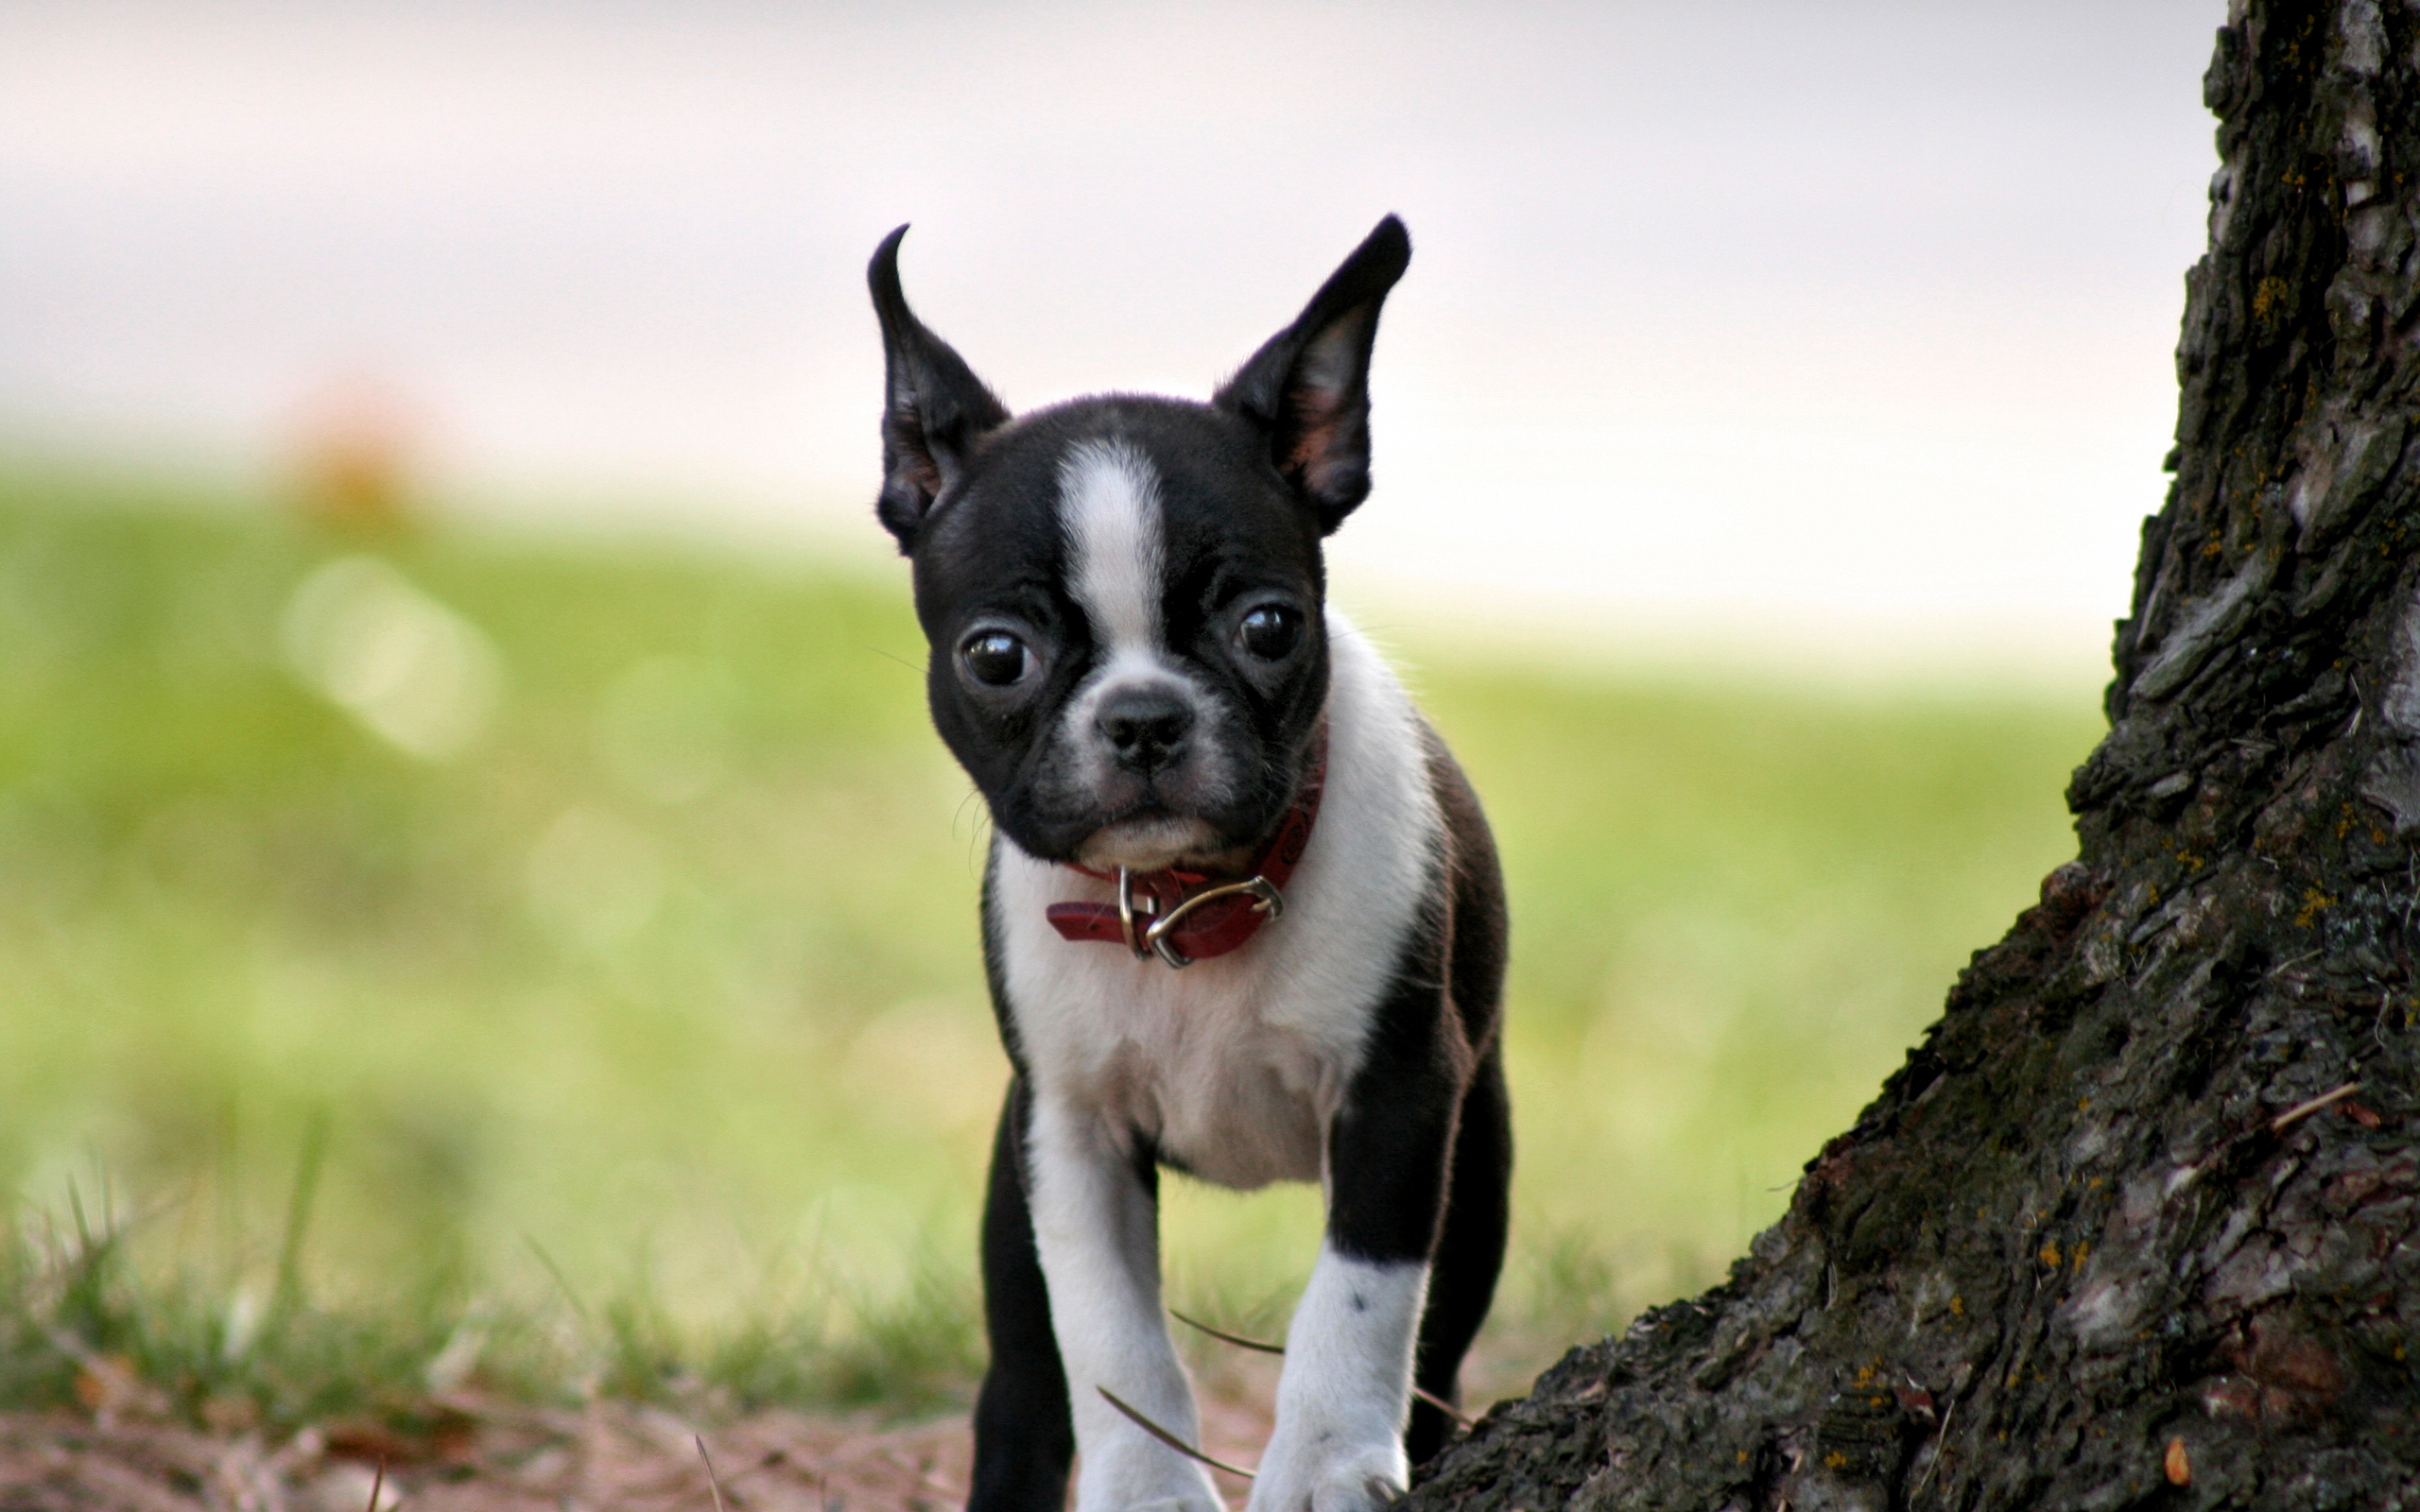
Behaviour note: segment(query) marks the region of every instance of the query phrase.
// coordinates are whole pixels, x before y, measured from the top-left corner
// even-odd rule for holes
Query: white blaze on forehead
[[[1118,440],[1094,440],[1074,447],[1061,465],[1059,515],[1071,556],[1070,590],[1092,624],[1097,642],[1114,652],[1157,649],[1161,644],[1161,605],[1165,553],[1159,480],[1147,458],[1132,445]]]

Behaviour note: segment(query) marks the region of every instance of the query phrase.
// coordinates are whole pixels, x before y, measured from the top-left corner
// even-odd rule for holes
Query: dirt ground
[[[218,1435],[122,1413],[0,1416],[0,1512],[717,1512],[717,1490],[727,1512],[934,1512],[964,1503],[970,1446],[965,1413],[907,1424],[856,1417],[767,1411],[722,1422],[693,1422],[662,1408],[602,1402],[573,1410],[539,1408],[457,1396],[434,1404],[434,1432],[408,1440],[371,1424],[328,1423],[278,1440],[260,1434]],[[1231,1464],[1252,1465],[1268,1432],[1274,1368],[1222,1370],[1200,1382],[1205,1450]],[[1219,1474],[1220,1484],[1239,1504],[1248,1483]],[[712,1482],[698,1445],[701,1438],[715,1468]]]

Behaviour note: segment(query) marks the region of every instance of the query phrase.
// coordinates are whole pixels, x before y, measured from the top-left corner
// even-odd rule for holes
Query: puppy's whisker
[[[969,833],[967,861],[970,872],[980,877],[983,858],[988,847],[990,814],[988,804],[978,804]],[[971,785],[953,816],[953,833],[965,817],[968,805],[983,798],[980,789]]]
[[[1192,1459],[1211,1468],[1249,1480],[1254,1479],[1254,1472],[1219,1460],[1189,1445],[1109,1390],[1106,1386],[1097,1386],[1098,1392],[1110,1404],[1158,1440]]]

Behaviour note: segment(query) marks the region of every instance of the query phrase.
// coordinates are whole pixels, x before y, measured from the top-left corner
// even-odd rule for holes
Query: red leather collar
[[[1324,787],[1328,731],[1323,719],[1296,800],[1255,862],[1252,875],[1244,881],[1215,882],[1207,874],[1173,868],[1147,872],[1103,871],[1069,863],[1070,868],[1119,886],[1118,903],[1059,902],[1046,908],[1046,920],[1068,941],[1124,944],[1139,957],[1155,955],[1173,968],[1239,949],[1267,922],[1284,912],[1282,890],[1301,861],[1315,823]]]

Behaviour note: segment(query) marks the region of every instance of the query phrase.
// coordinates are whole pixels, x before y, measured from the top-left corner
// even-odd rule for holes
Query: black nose
[[[1193,722],[1192,711],[1172,692],[1163,688],[1142,688],[1110,694],[1099,706],[1095,724],[1120,766],[1146,776],[1173,765],[1184,753],[1184,741]]]

